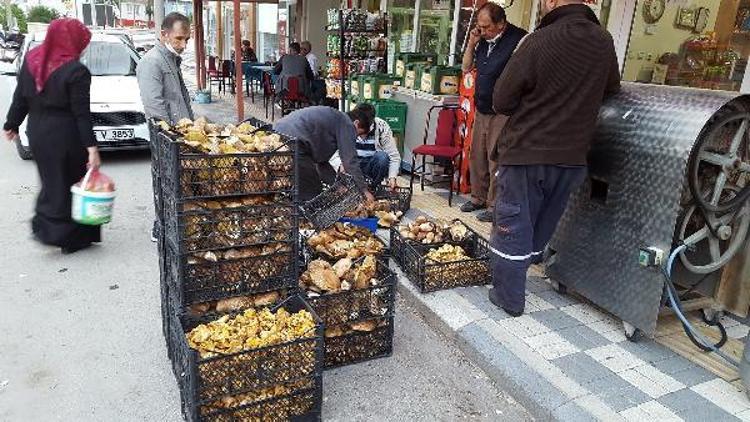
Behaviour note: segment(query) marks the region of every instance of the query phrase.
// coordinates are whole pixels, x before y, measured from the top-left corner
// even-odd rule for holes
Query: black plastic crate
[[[217,208],[220,203],[215,201],[194,201],[179,203],[169,198],[165,198],[165,230],[169,242],[182,253],[214,251],[279,242],[295,242],[298,235],[298,210],[290,197],[279,197],[271,196],[268,203],[264,202],[260,205],[245,205],[240,201],[235,201],[231,207]],[[207,206],[207,202],[214,202],[214,206]],[[261,198],[257,196],[251,199]]]
[[[399,227],[405,223],[401,222],[391,227],[389,231],[390,239],[389,246],[391,255],[396,263],[404,270],[404,260],[406,257],[404,249],[410,244],[420,245],[428,247],[438,247],[445,243],[449,243],[455,245],[463,247],[465,250],[473,247],[477,238],[481,238],[481,236],[462,222],[466,228],[468,233],[462,241],[450,241],[428,244],[423,244],[413,240],[404,238],[399,231]],[[453,220],[457,221],[461,220]]]
[[[159,151],[157,139],[160,129],[155,119],[150,119],[148,123],[150,136],[149,143],[151,155],[152,193],[153,191],[154,208],[157,221],[163,220],[162,209],[163,211],[162,200],[161,179],[160,172]]]
[[[170,195],[179,201],[195,199],[203,199],[254,194],[272,194],[281,193],[290,195],[296,199],[298,152],[297,142],[294,138],[281,134],[283,146],[275,151],[252,153],[222,154],[208,154],[197,151],[179,141],[179,134],[159,129],[157,136],[159,150],[158,154],[163,194]],[[257,127],[265,126],[263,122],[248,118],[249,123]]]
[[[324,229],[332,225],[340,219],[345,213],[354,209],[363,201],[363,195],[356,185],[352,176],[343,173],[339,173],[334,183],[325,188],[323,192],[314,198],[304,203],[301,207],[302,212],[305,218],[318,230]]]
[[[365,289],[351,290],[314,296],[303,292],[305,298],[321,319],[326,327],[355,322],[360,320],[381,317],[394,313],[395,301],[396,278],[394,272],[388,268],[387,261],[376,260],[376,268],[375,277],[380,283],[376,286],[371,286]],[[354,266],[360,265],[364,257],[354,262]]]
[[[299,269],[296,238],[293,242],[280,242],[241,249],[245,251],[251,250],[259,252],[251,256],[234,259],[221,259],[215,262],[196,258],[197,256],[211,254],[215,256],[237,251],[236,249],[230,250],[180,254],[168,241],[165,260],[169,273],[170,288],[180,309],[193,304],[212,301],[235,296],[248,295],[295,287]]]
[[[459,242],[446,242],[438,244],[423,244],[411,242],[405,243],[401,249],[401,267],[408,278],[424,293],[457,287],[483,285],[491,283],[490,255],[488,242],[480,236],[473,236],[469,241]],[[444,263],[435,262],[427,259],[426,255],[430,249],[436,249],[446,244],[457,245],[462,247],[471,258],[463,260]]]
[[[322,367],[324,355],[323,340],[323,326],[313,309],[300,297],[295,295],[273,308],[273,312],[282,307],[291,313],[304,309],[311,313],[316,322],[314,336],[276,345],[206,358],[201,358],[198,352],[188,346],[186,333],[201,323],[206,323],[216,319],[216,315],[195,318],[185,314],[180,315],[178,322],[172,325],[171,335],[172,347],[174,351],[173,364],[181,394],[183,415],[187,421],[226,421],[249,420],[277,421],[296,420],[320,420],[322,400]],[[219,403],[224,403],[229,408],[219,408]],[[237,315],[239,311],[227,315]]]
[[[375,198],[378,200],[384,199],[392,203],[394,209],[406,213],[411,207],[412,189],[407,187],[398,187],[394,190],[384,185],[380,185],[375,193]]]
[[[376,286],[371,286],[365,289],[351,290],[314,296],[303,291],[304,297],[320,318],[326,328],[325,346],[326,350],[325,367],[328,368],[357,363],[378,357],[390,356],[392,349],[392,339],[393,335],[392,318],[395,311],[396,281],[395,273],[383,261],[377,260],[375,277],[380,283]],[[370,331],[358,331],[351,329],[350,324],[376,324],[376,328]],[[334,329],[352,331],[345,334],[330,336]],[[355,266],[361,264],[364,257],[354,262]]]
[[[368,361],[373,359],[391,356],[393,350],[394,318],[392,315],[370,320],[377,327],[371,331],[355,331],[339,336],[325,337],[325,369],[331,369],[342,366]]]

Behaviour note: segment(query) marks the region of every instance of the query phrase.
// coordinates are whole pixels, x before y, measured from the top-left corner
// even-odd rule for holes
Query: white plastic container
[[[80,224],[89,225],[102,225],[110,222],[112,217],[114,202],[116,196],[116,192],[94,192],[86,191],[82,186],[86,186],[91,173],[91,169],[89,169],[80,185],[78,184],[71,186],[70,190],[72,194],[72,202],[71,215],[73,220]]]

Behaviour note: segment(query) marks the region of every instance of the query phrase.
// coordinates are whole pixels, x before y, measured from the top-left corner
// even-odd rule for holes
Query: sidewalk
[[[399,277],[399,294],[424,316],[433,327],[439,329],[449,338],[500,387],[507,390],[538,419],[567,421],[606,420],[644,421],[648,419],[662,421],[750,421],[750,404],[734,371],[722,378],[681,356],[651,338],[632,343],[625,338],[621,322],[576,296],[558,294],[537,267],[531,269],[527,285],[526,314],[519,318],[511,318],[487,300],[487,287],[470,287],[425,294],[419,293],[394,264]],[[430,189],[422,193],[416,188],[408,220],[420,215],[439,218],[460,218],[485,237],[489,237],[490,226],[458,211],[462,198],[451,208],[446,207],[447,193]],[[226,94],[214,98],[215,102],[207,105],[193,104],[197,116],[205,116],[214,121],[231,122],[236,120],[234,96]],[[730,337],[744,341],[750,328],[745,322],[726,317],[723,321]],[[261,98],[256,97],[256,104],[245,99],[245,114],[267,121]],[[662,335],[678,335],[672,326]]]
[[[399,272],[399,293],[426,316],[432,325],[456,341],[460,348],[502,388],[512,391],[515,398],[539,419],[567,421],[598,420],[620,420],[633,421],[654,420],[715,421],[750,420],[750,403],[733,373],[728,382],[651,339],[644,339],[634,344],[625,338],[621,322],[575,296],[557,294],[538,268],[532,267],[527,283],[526,312],[522,317],[512,318],[489,302],[486,287],[472,287],[422,294]],[[485,236],[489,234],[489,224],[478,223],[473,217],[459,212],[460,201],[451,208],[446,208],[444,192],[422,193],[417,189],[412,202],[413,210],[406,215],[411,219],[421,214],[443,218],[460,218]],[[741,339],[748,334],[748,326],[725,316],[724,322],[731,337]]]

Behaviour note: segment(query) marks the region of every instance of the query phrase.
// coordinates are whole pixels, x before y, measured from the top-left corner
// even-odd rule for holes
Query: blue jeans
[[[388,175],[390,163],[390,157],[384,151],[377,151],[372,157],[359,157],[360,166],[364,176],[372,182],[372,186],[379,186]]]

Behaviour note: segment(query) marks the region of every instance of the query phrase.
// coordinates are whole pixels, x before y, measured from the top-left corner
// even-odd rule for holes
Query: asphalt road
[[[149,240],[152,212],[149,160],[147,153],[105,153],[103,171],[114,178],[118,193],[114,221],[103,229],[104,244],[66,257],[57,250],[31,241],[29,223],[38,186],[35,163],[20,161],[12,144],[0,143],[0,196],[2,200],[0,224],[0,354],[0,421],[180,421],[179,393],[167,359],[161,329],[156,248]],[[490,420],[530,420],[525,410],[497,388],[454,347],[432,329],[400,300],[397,306],[394,356],[325,373],[323,419],[342,421],[412,420],[417,421]]]

